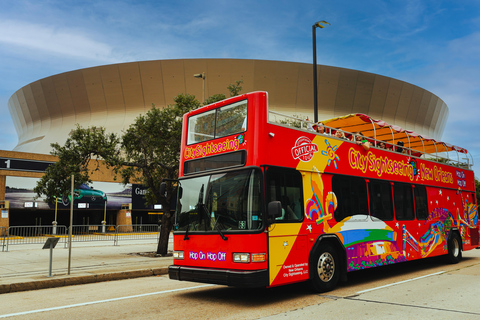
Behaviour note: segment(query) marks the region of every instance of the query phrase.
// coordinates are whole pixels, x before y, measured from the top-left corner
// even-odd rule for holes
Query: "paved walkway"
[[[173,264],[172,257],[156,257],[152,254],[146,255],[141,253],[152,253],[156,251],[157,244],[150,240],[134,240],[130,241],[122,241],[117,247],[109,243],[96,242],[72,243],[70,274],[68,276],[68,258],[69,250],[62,245],[58,245],[53,251],[52,272],[52,277],[49,277],[50,249],[43,250],[41,244],[18,245],[10,246],[8,252],[0,252],[0,294],[4,293],[39,289],[80,284],[149,276],[167,274],[169,265]],[[174,243],[170,242],[168,251],[172,249]]]

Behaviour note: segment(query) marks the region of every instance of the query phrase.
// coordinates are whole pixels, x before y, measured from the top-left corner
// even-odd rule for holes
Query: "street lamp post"
[[[201,73],[192,75],[196,78],[201,78],[203,81],[203,100],[202,102],[206,101],[205,100],[205,72],[203,72]]]
[[[319,21],[312,25],[312,29],[313,49],[313,80],[314,102],[314,122],[317,123],[318,121],[318,107],[317,76],[317,63],[316,42],[316,28],[323,28],[327,25],[331,24],[323,20]]]

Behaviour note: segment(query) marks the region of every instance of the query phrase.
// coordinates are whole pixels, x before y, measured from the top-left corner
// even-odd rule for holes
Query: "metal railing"
[[[72,226],[72,242],[112,241],[114,245],[118,245],[119,241],[124,240],[153,240],[158,241],[160,233],[160,227],[156,224],[139,224],[135,225],[76,225]],[[60,237],[59,243],[63,243],[64,247],[68,247],[69,229],[65,226],[13,226],[8,228],[0,227],[0,243],[2,246],[2,251],[8,251],[9,245],[32,244],[43,244],[49,237]]]
[[[5,237],[6,247],[6,251],[8,251],[9,245],[26,244],[43,244],[50,237],[58,237],[60,238],[59,242],[66,244],[66,232],[67,228],[64,226],[58,226],[49,225],[45,226],[12,226],[8,228],[8,231]]]
[[[443,142],[434,140],[401,128],[385,123],[377,126],[376,122],[369,117],[370,122],[366,122],[362,125],[356,125],[356,131],[362,131],[373,146],[378,147],[380,142],[385,143],[386,149],[392,151],[401,152],[405,151],[409,156],[419,157],[423,156],[426,160],[438,162],[471,170],[474,164],[474,160],[473,155],[463,148],[447,144]],[[269,110],[268,113],[268,121],[275,124],[309,132],[316,131],[312,128],[316,124],[308,120],[300,119],[298,115],[291,116]],[[322,124],[326,134],[337,139],[332,133],[337,131],[341,131],[346,135],[350,136],[354,133],[348,131],[348,126],[336,128]],[[405,142],[403,146],[399,146],[395,143],[399,141]],[[425,151],[428,145],[432,151]],[[383,134],[377,131],[383,128]]]
[[[140,225],[117,225],[115,235],[115,240],[114,244],[118,245],[119,240],[135,240],[156,239],[157,243],[160,235],[160,226],[156,224],[144,224]]]
[[[113,241],[115,234],[116,230],[114,225],[72,225],[72,242],[79,242],[102,241]],[[67,238],[69,234],[67,229]]]

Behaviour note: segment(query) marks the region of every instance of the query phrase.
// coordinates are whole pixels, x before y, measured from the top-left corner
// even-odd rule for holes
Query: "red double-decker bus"
[[[479,247],[479,227],[475,191],[474,175],[465,149],[439,142],[361,114],[355,114],[323,121],[324,130],[315,130],[309,122],[269,111],[267,92],[254,92],[231,98],[190,112],[184,116],[177,206],[174,231],[174,264],[168,268],[171,279],[247,287],[269,287],[310,280],[315,289],[321,292],[330,290],[351,271],[441,255],[445,255],[453,264],[461,259],[463,251]]]

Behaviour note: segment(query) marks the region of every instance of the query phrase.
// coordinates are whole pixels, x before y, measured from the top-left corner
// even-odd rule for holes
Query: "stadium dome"
[[[243,80],[242,93],[261,90],[269,92],[269,108],[274,111],[313,119],[312,64],[290,62],[238,59],[176,59],[133,62],[100,66],[76,70],[47,77],[26,85],[13,94],[9,100],[9,108],[19,139],[14,151],[49,153],[53,142],[63,143],[77,123],[84,127],[93,126],[104,126],[110,132],[119,133],[130,125],[138,115],[147,111],[154,104],[159,108],[173,103],[173,98],[181,93],[193,94],[200,100],[214,94],[223,93],[228,96],[227,86],[237,80]],[[432,138],[441,138],[448,115],[448,107],[442,100],[431,92],[409,83],[380,75],[332,66],[318,65],[318,107],[320,120],[355,113],[362,113]],[[205,73],[205,79],[193,77],[200,73]]]

